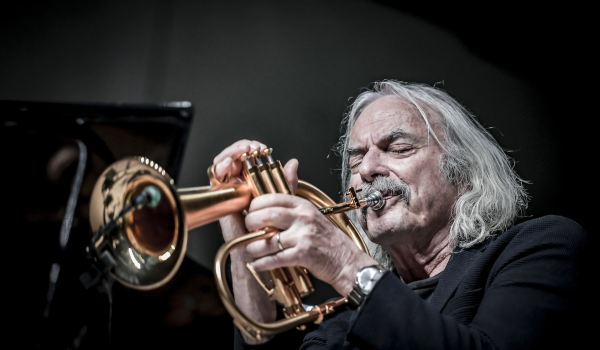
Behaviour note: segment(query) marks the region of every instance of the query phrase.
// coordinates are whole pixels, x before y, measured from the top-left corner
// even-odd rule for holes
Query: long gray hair
[[[467,248],[483,241],[495,232],[506,230],[527,206],[528,196],[523,186],[524,182],[513,169],[514,162],[506,154],[485,128],[478,123],[470,112],[445,92],[437,88],[422,84],[386,80],[374,83],[373,88],[361,93],[350,107],[342,123],[342,135],[335,149],[342,158],[342,178],[343,190],[349,187],[351,171],[349,167],[347,150],[352,129],[358,117],[368,105],[381,97],[391,95],[397,97],[415,108],[423,118],[430,134],[440,145],[443,151],[439,166],[444,177],[458,188],[460,196],[454,205],[451,218],[450,243],[452,247]],[[434,133],[426,110],[431,111],[440,117],[444,134],[442,140]],[[385,260],[389,260],[389,256],[378,246],[369,243],[370,248],[375,248],[374,257]],[[392,261],[381,261],[388,266]]]

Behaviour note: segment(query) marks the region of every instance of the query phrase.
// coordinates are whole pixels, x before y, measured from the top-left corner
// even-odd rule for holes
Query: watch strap
[[[366,295],[362,293],[357,285],[355,284],[352,289],[348,295],[347,299],[348,301],[348,305],[351,309],[356,310],[362,303]]]

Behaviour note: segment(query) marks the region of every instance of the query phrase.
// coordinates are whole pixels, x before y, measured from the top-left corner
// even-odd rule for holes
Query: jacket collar
[[[430,302],[441,312],[453,295],[460,282],[473,263],[483,252],[494,239],[487,239],[487,240],[470,248],[465,249],[455,248],[447,265],[439,281],[435,291]]]

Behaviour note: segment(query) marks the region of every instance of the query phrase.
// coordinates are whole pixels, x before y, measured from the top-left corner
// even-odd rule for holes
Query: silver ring
[[[278,232],[276,236],[277,237],[277,241],[278,247],[280,251],[283,251],[284,249],[280,241],[280,232]]]

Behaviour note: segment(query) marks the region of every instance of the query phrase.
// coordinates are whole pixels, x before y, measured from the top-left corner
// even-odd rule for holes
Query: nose
[[[389,174],[389,169],[385,165],[382,158],[382,155],[378,152],[371,150],[369,150],[364,156],[359,167],[359,172],[361,176],[363,182],[371,182],[378,176],[382,176],[387,177]]]

